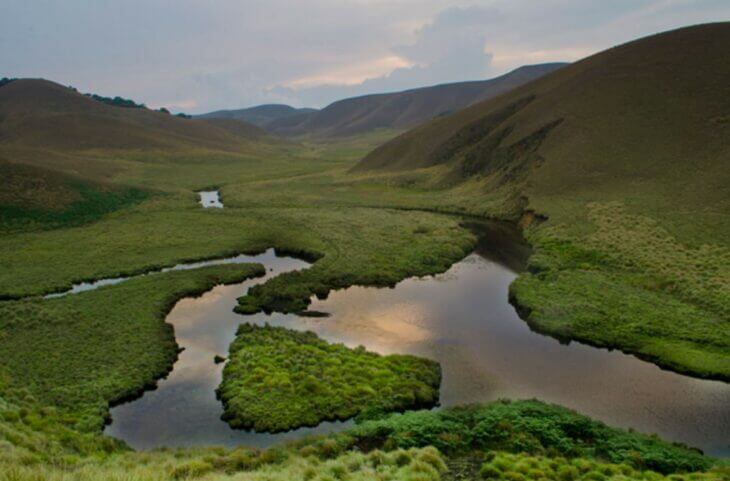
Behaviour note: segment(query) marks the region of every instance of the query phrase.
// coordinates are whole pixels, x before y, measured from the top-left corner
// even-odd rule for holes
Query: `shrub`
[[[200,460],[193,460],[174,467],[171,472],[171,476],[175,479],[196,478],[213,471],[213,467],[210,463]]]
[[[239,327],[236,339],[231,345],[229,360],[223,371],[223,379],[218,392],[224,404],[224,417],[231,426],[238,428],[253,428],[259,431],[282,431],[304,426],[316,425],[325,420],[346,419],[362,413],[373,414],[435,404],[438,400],[438,389],[441,377],[440,368],[436,362],[412,356],[401,355],[381,356],[361,348],[350,349],[340,344],[329,344],[311,332],[300,332],[278,327],[244,324]]]

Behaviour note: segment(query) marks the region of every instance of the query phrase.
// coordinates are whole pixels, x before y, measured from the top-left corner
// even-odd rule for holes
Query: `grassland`
[[[718,471],[706,473],[694,473],[690,475],[672,474],[668,476],[663,476],[652,471],[643,471],[632,468],[630,465],[599,462],[590,459],[578,458],[569,461],[563,458],[553,458],[521,454],[499,453],[489,452],[479,472],[481,478],[487,480],[535,481],[546,480],[575,481],[645,480],[650,481],[721,480],[726,475]]]
[[[560,229],[542,229],[532,235],[540,250],[529,262],[530,273],[523,275],[512,284],[510,295],[520,307],[522,317],[534,328],[565,340],[574,339],[604,347],[617,346],[677,371],[707,377],[717,377],[727,380],[730,375],[730,333],[725,308],[730,302],[730,251],[719,246],[706,244],[694,249],[680,242],[649,217],[629,214],[621,203],[590,204],[588,214],[596,229],[579,243]],[[611,306],[609,321],[603,306]]]
[[[535,253],[510,294],[531,326],[556,336],[634,352],[667,367],[700,376],[730,379],[728,321],[730,263],[727,183],[727,96],[718,92],[725,87],[727,27],[720,24],[666,39],[651,39],[648,49],[622,48],[568,68],[516,92],[423,127],[380,149],[352,172],[354,163],[389,132],[322,145],[245,140],[219,126],[195,124],[150,112],[104,113],[106,123],[84,123],[93,135],[67,136],[51,127],[67,124],[79,112],[49,112],[3,128],[16,129],[0,145],[0,163],[20,181],[2,184],[2,205],[14,210],[3,218],[0,248],[0,438],[0,479],[249,479],[336,478],[449,479],[463,460],[469,474],[502,458],[508,480],[530,476],[530,469],[569,471],[576,479],[620,476],[656,479],[691,471],[720,479],[728,473],[695,451],[647,436],[615,430],[564,410],[534,402],[492,405],[484,408],[411,413],[365,422],[346,434],[264,452],[208,449],[134,453],[98,434],[109,403],[139,392],[168,370],[178,351],[171,330],[162,320],[173,300],[257,273],[239,266],[154,275],[83,294],[45,301],[39,295],[69,287],[73,282],[137,273],[183,261],[259,251],[271,246],[316,260],[311,269],[274,278],[242,297],[238,311],[303,311],[313,296],[356,284],[387,286],[409,276],[440,272],[469,252],[476,240],[452,213],[520,221]],[[211,185],[221,188],[224,210],[201,210],[194,191]],[[379,474],[366,454],[377,448],[394,455]],[[126,139],[118,125],[144,127]],[[21,103],[4,117],[13,118],[29,105]],[[454,469],[442,474],[438,456]],[[484,451],[518,454],[485,458]],[[672,69],[682,64],[692,76]],[[420,450],[434,445],[442,454]]]
[[[264,275],[264,267],[258,264],[234,264],[187,271],[175,271],[144,276],[94,290],[52,299],[31,298],[17,301],[0,302],[0,351],[3,379],[8,388],[26,390],[41,404],[65,412],[67,421],[82,431],[98,431],[108,417],[108,404],[137,395],[170,370],[179,353],[172,327],[163,321],[172,305],[180,298],[205,292],[217,284],[239,282],[247,278]]]
[[[252,428],[258,431],[283,431],[305,426],[315,426],[326,420],[344,420],[360,415],[429,407],[438,403],[441,375],[440,366],[436,362],[408,355],[394,355],[384,356],[367,351],[362,347],[351,349],[341,344],[330,344],[310,332],[300,332],[278,327],[241,324],[230,348],[229,360],[224,369],[222,382],[217,392],[224,404],[224,419],[235,428]]]
[[[686,447],[667,443],[655,437],[614,429],[568,410],[534,401],[503,403],[437,411],[424,411],[391,416],[366,422],[340,434],[310,438],[264,450],[237,448],[164,449],[146,452],[131,452],[119,443],[97,434],[79,432],[64,426],[53,409],[41,408],[27,394],[22,401],[0,398],[0,479],[4,481],[59,481],[76,480],[163,481],[179,479],[275,481],[297,479],[328,481],[334,480],[447,481],[461,479],[536,479],[541,471],[547,479],[570,481],[581,479],[606,480],[727,480],[727,467]]]
[[[149,197],[150,193],[142,189],[88,181],[78,177],[53,173],[43,169],[0,162],[0,176],[4,180],[0,186],[0,233],[6,234],[51,229],[81,225],[95,221],[109,213],[138,204]]]

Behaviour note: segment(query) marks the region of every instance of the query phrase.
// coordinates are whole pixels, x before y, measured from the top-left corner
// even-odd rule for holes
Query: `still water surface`
[[[185,348],[169,377],[138,400],[112,408],[112,422],[105,433],[124,439],[134,447],[143,448],[165,445],[215,444],[224,445],[244,444],[261,446],[310,433],[342,429],[343,423],[326,423],[315,428],[274,435],[234,431],[219,419],[222,409],[213,392],[220,381],[222,365],[213,364],[214,354],[226,355],[238,324],[245,321],[312,330],[326,339],[383,353],[412,353],[438,360],[442,367],[441,403],[445,406],[507,398],[537,398],[571,407],[608,423],[647,432],[655,432],[671,440],[682,441],[716,455],[730,455],[730,384],[693,378],[666,371],[634,357],[575,343],[567,345],[531,331],[508,302],[508,288],[523,257],[498,228],[487,235],[479,249],[443,274],[430,277],[405,280],[392,289],[353,287],[331,293],[327,300],[314,300],[311,309],[332,314],[325,318],[304,318],[291,315],[238,316],[231,311],[240,295],[261,278],[230,286],[217,287],[197,299],[181,299],[166,319],[174,326],[178,343]],[[277,258],[270,252],[253,259],[273,269],[268,276],[292,269],[306,268],[307,263],[289,258]]]
[[[223,204],[220,200],[219,191],[199,191],[198,193],[201,201],[199,201],[203,208],[224,208]]]

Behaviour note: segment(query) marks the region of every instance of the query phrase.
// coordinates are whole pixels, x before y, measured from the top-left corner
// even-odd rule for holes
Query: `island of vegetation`
[[[223,379],[218,391],[224,406],[224,418],[232,427],[274,432],[315,425],[327,420],[345,420],[355,416],[432,406],[438,403],[441,372],[439,364],[430,360],[408,355],[394,355],[382,356],[359,347],[351,349],[341,344],[330,344],[316,336],[313,332],[300,332],[280,327],[258,326],[246,323],[241,325],[230,348],[230,358],[223,371]]]

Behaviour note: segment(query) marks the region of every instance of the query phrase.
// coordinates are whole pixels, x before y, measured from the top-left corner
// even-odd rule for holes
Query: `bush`
[[[229,360],[223,371],[223,380],[217,392],[224,403],[224,418],[234,428],[252,428],[258,431],[282,431],[304,426],[314,426],[325,420],[346,419],[362,413],[374,414],[409,408],[434,405],[438,400],[438,389],[441,377],[440,367],[436,362],[412,356],[400,355],[382,356],[360,348],[350,349],[341,344],[329,344],[310,332],[300,332],[278,327],[244,324],[239,327],[236,339],[231,345]]]
[[[381,419],[366,421],[347,432],[354,438],[354,443],[365,448],[372,447],[407,448],[433,446],[446,453],[459,453],[473,449],[556,455],[568,457],[604,460],[614,464],[627,464],[636,469],[647,469],[665,474],[707,470],[712,464],[712,460],[696,451],[681,445],[671,444],[652,436],[612,428],[565,408],[536,401],[507,402],[503,401],[487,405],[391,415]]]
[[[193,460],[174,467],[171,472],[171,476],[176,479],[196,478],[213,471],[213,466],[207,462],[199,460]]]

